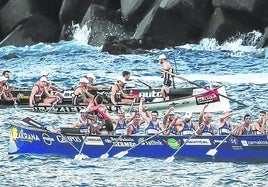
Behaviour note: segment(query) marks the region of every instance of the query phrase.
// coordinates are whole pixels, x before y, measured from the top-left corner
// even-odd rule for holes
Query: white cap
[[[169,115],[175,115],[174,111],[173,110],[169,112]]]
[[[192,116],[192,112],[186,112],[184,116],[184,119],[188,118],[189,120]]]
[[[47,82],[48,81],[46,77],[44,77],[44,76],[40,78],[40,81],[43,82],[43,81]]]
[[[3,76],[0,77],[0,82],[3,81],[7,81],[9,79]]]
[[[88,77],[92,78],[94,81],[96,78],[93,73],[88,73],[87,76]]]
[[[48,76],[50,74],[48,72],[44,71],[43,70],[40,74],[41,78],[43,76]]]
[[[166,59],[167,59],[165,55],[163,54],[161,54],[158,58],[157,60]]]
[[[86,109],[82,109],[81,108],[80,113],[86,113],[88,111]]]
[[[86,79],[88,78],[83,77],[79,79],[81,80],[78,82],[83,83],[88,83],[90,82]]]
[[[121,77],[117,79],[117,82],[120,81],[124,83],[125,84],[126,84],[126,80],[122,77]]]

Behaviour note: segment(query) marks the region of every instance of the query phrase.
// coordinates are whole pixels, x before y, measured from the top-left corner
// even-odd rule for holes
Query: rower
[[[214,127],[212,123],[212,114],[208,112],[206,114],[205,111],[206,107],[207,109],[208,103],[206,103],[200,113],[199,118],[199,127],[200,127],[197,133],[199,135],[215,135],[215,132]]]
[[[131,104],[136,97],[137,97],[136,95],[128,94],[127,94],[123,92],[123,88],[126,83],[126,81],[122,78],[118,78],[116,82],[112,87],[111,92],[111,98],[110,96],[111,101],[114,105],[123,104]]]
[[[98,129],[93,126],[93,122],[89,119],[88,118],[88,114],[86,110],[87,109],[81,109],[80,111],[80,115],[81,115],[79,120],[74,122],[74,123],[70,125],[70,128],[78,128],[82,129],[86,132],[90,134],[94,134],[99,133]]]
[[[29,102],[30,107],[37,106],[50,106],[54,103],[60,100],[61,99],[60,97],[56,95],[50,94],[49,93],[47,89],[45,89],[46,84],[47,86],[47,81],[46,77],[41,77],[40,79],[33,87],[30,95]]]
[[[230,133],[233,129],[234,126],[230,119],[230,118],[233,114],[232,110],[229,110],[225,111],[223,115],[220,117],[219,124],[219,134],[222,135],[226,135],[230,134]]]
[[[247,113],[244,117],[244,123],[239,126],[236,134],[239,135],[253,135],[253,131],[254,132],[252,127],[251,120],[251,116],[248,114]]]
[[[137,88],[136,87],[136,85],[135,84],[131,84],[130,73],[129,71],[124,71],[123,70],[122,75],[127,84],[125,85],[125,89]]]
[[[91,101],[92,100],[94,99],[94,96],[87,91],[87,84],[90,82],[84,77],[82,77],[79,82],[79,84],[77,88],[75,89],[74,94],[72,98],[72,101],[73,105],[88,105]]]
[[[13,97],[13,96],[10,89],[7,89],[7,88],[6,84],[8,79],[6,77],[2,76],[0,78],[0,100],[9,101],[15,102],[13,103],[15,104],[17,100],[17,98]]]
[[[145,98],[141,98],[140,101],[139,108],[139,112],[141,116],[145,121],[145,131],[146,135],[154,135],[158,134],[159,130],[160,130],[160,126],[158,120],[158,115],[159,117],[158,111],[152,111],[150,115],[150,117],[148,117],[146,113],[143,110],[143,103],[145,100]]]
[[[267,116],[266,111],[260,111],[259,114],[259,119],[254,122],[253,124],[253,128],[255,132],[255,134],[265,134],[266,130],[267,126],[266,128],[266,123],[268,119]]]

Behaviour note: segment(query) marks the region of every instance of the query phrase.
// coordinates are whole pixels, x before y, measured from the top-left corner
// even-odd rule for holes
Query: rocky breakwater
[[[155,48],[162,49],[168,47],[172,47],[189,43],[198,43],[203,38],[214,38],[221,43],[238,34],[249,33],[254,30],[263,33],[262,37],[255,45],[261,48],[268,45],[268,0],[22,0],[0,0],[0,46],[12,45],[19,46],[32,45],[41,42],[57,42],[61,40],[71,40],[73,35],[74,25],[79,23],[80,27],[86,26],[90,31],[90,35],[87,43],[94,46],[103,46],[103,50],[113,54],[136,53]],[[250,40],[250,36],[244,38],[246,44]]]

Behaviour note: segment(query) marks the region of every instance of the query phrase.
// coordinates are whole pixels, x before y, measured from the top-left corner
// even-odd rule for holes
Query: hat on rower
[[[169,115],[175,115],[174,111],[173,110],[169,112]]]
[[[189,120],[192,116],[192,112],[186,112],[184,116],[184,119],[188,118]]]
[[[94,81],[96,78],[93,73],[88,73],[87,75],[88,79],[89,77],[93,79]]]
[[[87,113],[87,110],[86,109],[82,109],[81,108],[80,113]]]
[[[41,82],[47,82],[48,81],[46,77],[42,76],[40,79]]]
[[[3,81],[7,81],[9,79],[3,76],[0,77],[0,82]]]
[[[48,72],[44,71],[43,70],[40,74],[41,78],[43,76],[48,76],[50,74]]]
[[[117,82],[120,81],[124,83],[125,84],[126,84],[126,80],[122,77],[121,77],[117,79]]]
[[[83,83],[88,83],[90,82],[86,79],[88,78],[83,77],[79,79],[81,80],[78,82]]]
[[[163,54],[161,54],[158,58],[157,60],[167,59],[165,55]]]

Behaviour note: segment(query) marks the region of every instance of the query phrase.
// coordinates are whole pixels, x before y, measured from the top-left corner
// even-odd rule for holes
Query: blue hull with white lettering
[[[213,156],[205,155],[208,151],[215,148],[226,136],[215,135],[217,136],[196,136],[190,139],[174,156],[179,159],[186,157],[204,161],[230,161],[235,162],[239,161],[254,162],[268,162],[268,139],[267,135],[241,136],[231,136],[224,141],[217,149],[217,153]],[[141,143],[140,142],[151,137],[149,136],[117,136],[103,135],[99,136],[95,135],[91,135],[86,137],[85,143],[81,152],[89,157],[99,157],[108,152],[109,157],[112,157],[118,153],[128,150],[125,156],[136,157],[147,157],[165,159],[173,155],[188,138],[189,137],[177,136],[155,136],[148,140]],[[73,157],[78,154],[82,145],[85,135],[77,132],[69,132],[64,134],[54,133],[44,129],[28,127],[29,126],[12,126],[8,151],[9,154],[22,154],[26,153],[35,154],[50,154],[61,155],[69,157]]]

